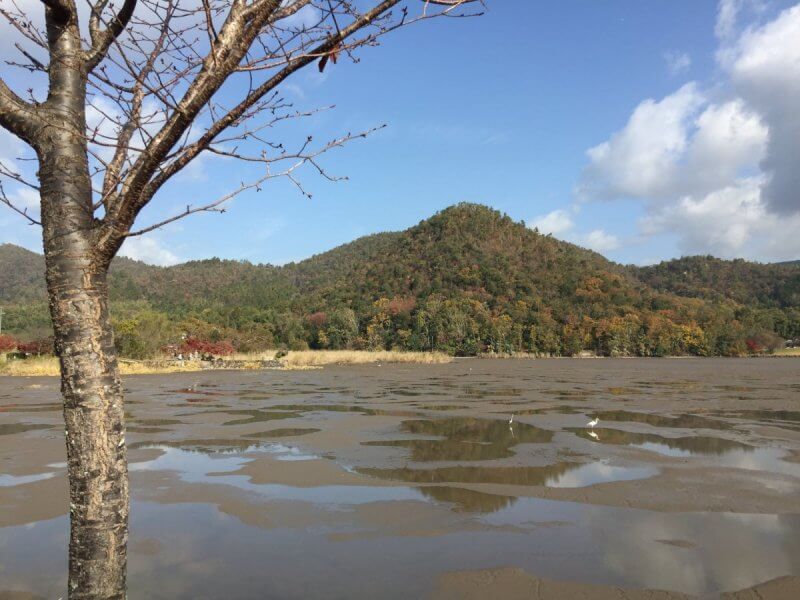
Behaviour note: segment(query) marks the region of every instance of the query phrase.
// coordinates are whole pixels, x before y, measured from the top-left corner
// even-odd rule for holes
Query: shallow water
[[[480,484],[485,483],[520,486],[569,487],[582,487],[599,483],[647,478],[657,473],[658,469],[651,467],[633,467],[613,466],[603,460],[586,464],[564,462],[538,467],[478,467],[468,466],[446,467],[434,469],[413,469],[407,468],[393,469],[359,468],[357,472],[377,478],[417,483],[469,483]]]
[[[512,448],[518,444],[529,443],[545,444],[551,441],[554,435],[552,431],[536,427],[523,423],[508,423],[502,420],[479,419],[471,417],[443,417],[433,420],[405,420],[400,425],[401,432],[421,436],[436,436],[443,439],[417,439],[387,440],[363,442],[364,445],[398,447],[410,449],[410,459],[416,462],[467,461],[488,460],[508,457],[513,455]]]
[[[423,598],[437,588],[444,573],[517,566],[533,576],[551,580],[701,594],[740,590],[783,576],[800,576],[800,437],[781,425],[796,423],[795,361],[480,361],[434,366],[341,367],[309,372],[213,373],[128,378],[127,417],[133,502],[130,528],[128,590],[130,598]],[[56,380],[3,379],[6,404],[0,408],[0,566],[0,594],[13,590],[51,597],[65,595],[68,535],[66,473]],[[583,425],[597,415],[601,424],[592,431]]]
[[[375,536],[374,528],[357,524],[322,529],[252,528],[208,504],[163,505],[151,503],[134,503],[132,525],[139,537],[130,541],[130,597],[244,598],[359,597],[405,598],[425,596],[440,571],[512,563],[552,579],[574,578],[574,561],[580,561],[580,578],[597,583],[656,588],[674,588],[677,581],[685,592],[701,593],[727,588],[740,589],[798,568],[800,518],[726,514],[669,515],[525,498],[480,519],[480,526],[421,539],[413,535]],[[36,524],[37,543],[29,528],[16,527],[4,532],[4,540],[16,549],[4,567],[14,574],[9,582],[31,579],[42,573],[62,573],[67,565],[58,548],[66,542],[66,517]],[[54,595],[63,589],[63,578],[42,586],[42,591]],[[661,541],[683,541],[680,546]],[[335,535],[346,531],[351,537]]]
[[[738,441],[719,437],[702,436],[674,437],[668,437],[651,433],[645,433],[596,427],[594,428],[572,428],[568,430],[583,438],[605,444],[626,445],[652,450],[666,455],[687,457],[695,455],[725,455],[733,451],[740,451],[745,452],[754,450],[753,447]]]

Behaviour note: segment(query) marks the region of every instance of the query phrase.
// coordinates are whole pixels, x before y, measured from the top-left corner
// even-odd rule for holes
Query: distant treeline
[[[538,233],[486,207],[463,204],[448,209],[406,231],[369,236],[297,264],[275,267],[212,259],[162,269],[127,260],[116,261],[112,271],[112,308],[118,345],[124,357],[145,358],[182,343],[186,336],[211,343],[228,342],[239,352],[281,348],[438,350],[457,355],[521,352],[568,357],[587,350],[604,356],[735,355],[774,350],[786,339],[800,338],[800,265],[768,265],[695,256],[645,268],[623,267],[587,250]],[[46,336],[50,324],[38,275],[41,257],[9,246],[0,247],[0,298],[6,300],[4,329],[28,340]],[[14,254],[16,291],[3,286],[4,252]]]

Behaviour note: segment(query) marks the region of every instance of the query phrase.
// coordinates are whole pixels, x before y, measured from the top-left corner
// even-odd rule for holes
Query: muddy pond
[[[442,365],[345,366],[305,371],[214,372],[125,378],[132,503],[128,550],[128,597],[132,598],[595,598],[800,598],[800,361],[789,359],[697,359],[509,360],[465,359]],[[57,380],[48,378],[0,378],[0,600],[66,597],[69,525],[63,425]]]

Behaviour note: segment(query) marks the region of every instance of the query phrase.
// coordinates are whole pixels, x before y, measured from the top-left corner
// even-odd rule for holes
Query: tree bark
[[[97,255],[94,246],[95,224],[91,209],[91,186],[84,138],[78,128],[66,127],[55,131],[48,141],[39,146],[41,195],[47,282],[57,355],[60,359],[69,479],[71,533],[69,555],[69,598],[124,598],[129,497],[124,427],[123,397],[108,309],[107,269],[111,259]]]
[[[96,231],[86,133],[86,94],[87,78],[74,0],[48,0],[46,14],[50,59],[48,100],[37,108],[41,124],[32,137],[39,161],[39,176],[46,276],[56,353],[60,361],[65,424],[70,501],[69,598],[125,598],[129,496],[124,427],[123,398],[108,308],[107,270],[113,254],[101,255],[96,250]]]

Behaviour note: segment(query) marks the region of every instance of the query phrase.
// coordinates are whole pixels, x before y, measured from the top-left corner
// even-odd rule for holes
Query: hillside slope
[[[636,276],[654,288],[683,296],[715,300],[730,299],[742,304],[783,308],[800,307],[800,262],[765,264],[750,262],[743,260],[724,260],[708,256],[693,256],[663,262],[656,265],[634,269]]]
[[[581,282],[602,272],[619,275],[621,287],[630,288],[642,287],[631,277],[626,277],[621,269],[598,254],[535,232],[497,212],[480,205],[461,204],[449,208],[403,232],[369,236],[287,268],[300,291],[314,296],[319,303],[343,302],[357,306],[385,297],[404,296],[423,298],[435,293],[449,297],[462,294],[496,305],[533,297],[545,302],[553,301],[574,293]]]
[[[44,273],[44,258],[40,255],[11,244],[0,244],[0,302],[20,302],[45,299]]]
[[[606,355],[737,354],[747,351],[749,339],[763,345],[775,342],[775,334],[800,337],[796,267],[724,261],[696,257],[640,269],[618,265],[596,253],[533,231],[496,211],[480,205],[462,204],[448,208],[404,231],[371,235],[295,264],[279,267],[213,259],[166,267],[154,267],[126,259],[116,259],[112,267],[110,296],[122,351],[146,355],[186,333],[216,339],[231,339],[240,350],[273,346],[438,349],[457,354],[474,354],[487,351],[522,351],[569,356],[586,349]],[[46,324],[41,256],[8,245],[0,247],[0,298],[8,307],[8,328],[23,335],[42,330]]]
[[[45,273],[44,256],[11,244],[0,244],[0,302],[42,301],[46,300]],[[125,282],[130,279],[137,281],[143,286],[147,286],[152,281],[153,275],[162,269],[123,257],[116,257],[112,265],[112,281],[116,275],[120,282]],[[145,296],[145,291],[141,288],[138,295]]]

